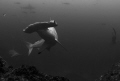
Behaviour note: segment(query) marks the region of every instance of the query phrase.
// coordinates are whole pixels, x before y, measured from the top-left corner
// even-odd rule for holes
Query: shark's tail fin
[[[29,49],[28,53],[28,57],[30,55],[33,49],[32,45],[33,44],[29,42],[25,42],[28,49]]]

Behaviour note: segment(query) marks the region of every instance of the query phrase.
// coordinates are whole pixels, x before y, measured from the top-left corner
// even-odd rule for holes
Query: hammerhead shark
[[[45,25],[43,26],[42,24],[42,27],[40,22],[39,25],[41,26],[38,26],[38,23],[33,23],[35,24],[30,25],[25,29],[22,30],[26,33],[30,33],[37,32],[38,34],[42,39],[38,41],[33,44],[32,44],[28,42],[27,41],[27,46],[29,50],[29,51],[28,55],[30,55],[31,51],[32,53],[33,48],[38,48],[40,50],[39,54],[45,50],[46,48],[49,52],[52,46],[53,48],[54,44],[55,46],[57,42],[59,44],[66,50],[62,44],[58,41],[58,36],[56,30],[54,26],[58,26],[57,25],[53,19],[51,22],[50,20],[50,23],[47,23],[50,24],[51,25]],[[52,23],[53,26],[51,26]],[[43,24],[48,24],[46,23]]]
[[[112,44],[116,44],[117,40],[116,42],[116,32],[114,28],[112,28],[114,33],[113,32],[112,40]]]

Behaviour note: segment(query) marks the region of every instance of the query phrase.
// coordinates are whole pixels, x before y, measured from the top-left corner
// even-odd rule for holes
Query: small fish
[[[21,9],[30,10],[32,10],[36,8],[31,5],[29,3],[27,6],[23,7],[21,7]]]
[[[18,4],[18,5],[22,3],[18,2],[15,2],[14,4]]]
[[[70,3],[68,2],[64,2],[61,4],[70,5]]]
[[[24,11],[23,12],[24,14],[28,14],[28,12]]]
[[[13,49],[8,51],[10,52],[9,53],[11,56],[12,57],[19,55],[20,55],[18,52]]]
[[[5,18],[6,14],[6,13],[4,13],[3,15]]]

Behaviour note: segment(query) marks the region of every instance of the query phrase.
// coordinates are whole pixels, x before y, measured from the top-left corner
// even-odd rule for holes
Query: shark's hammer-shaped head
[[[50,27],[57,27],[58,25],[56,21],[55,20],[51,20],[48,22],[36,22],[27,26],[24,30],[23,28],[23,32],[27,33],[31,33],[36,32],[39,30],[45,30]]]
[[[58,25],[56,21],[54,20],[50,20],[49,25],[49,27],[57,27]]]

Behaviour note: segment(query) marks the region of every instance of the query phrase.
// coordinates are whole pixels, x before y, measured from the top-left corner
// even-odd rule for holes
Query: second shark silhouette
[[[112,44],[116,44],[117,40],[116,39],[116,32],[114,28],[112,28],[114,33],[113,32],[112,40]]]
[[[57,43],[58,43],[65,49],[62,44],[58,41],[58,37],[57,33],[55,29],[56,26],[58,26],[56,22],[54,20],[50,20],[50,22],[38,22],[31,24],[27,27],[24,29],[22,30],[26,33],[30,33],[37,32],[38,34],[42,39],[38,41],[33,44],[32,44],[28,42],[27,41],[27,46],[29,50],[28,56],[29,55],[30,55],[33,49],[34,48],[38,48],[40,52],[39,53],[39,54],[46,49],[49,51],[50,51],[51,47],[52,47]]]

